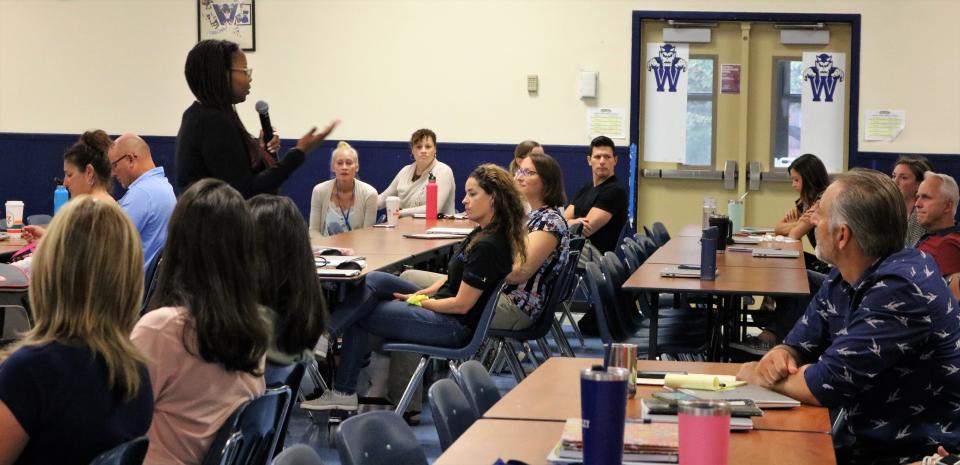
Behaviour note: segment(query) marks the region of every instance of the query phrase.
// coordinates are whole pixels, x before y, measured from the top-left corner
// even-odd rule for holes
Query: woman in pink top
[[[172,215],[157,289],[149,307],[154,308],[141,319],[133,330],[132,341],[148,359],[148,370],[154,389],[155,406],[153,420],[149,433],[150,445],[144,464],[200,464],[219,428],[241,404],[262,394],[265,388],[263,377],[264,357],[268,342],[268,329],[258,313],[255,275],[249,272],[255,267],[252,219],[239,192],[220,180],[205,179],[196,183],[181,196]]]

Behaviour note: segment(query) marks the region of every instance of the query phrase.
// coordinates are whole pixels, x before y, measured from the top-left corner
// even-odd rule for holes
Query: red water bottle
[[[426,187],[426,210],[425,214],[426,220],[437,220],[437,204],[438,186],[436,182],[436,179],[431,171],[428,176],[428,181]]]

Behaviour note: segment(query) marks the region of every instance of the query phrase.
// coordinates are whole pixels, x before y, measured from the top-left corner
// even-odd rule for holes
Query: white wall
[[[876,108],[906,109],[908,129],[893,143],[859,143],[862,151],[960,153],[960,29],[949,22],[960,15],[960,2],[949,0],[779,0],[650,1],[550,0],[478,1],[434,0],[413,1],[257,0],[257,51],[247,55],[255,74],[250,100],[238,108],[249,127],[257,127],[253,104],[258,98],[270,102],[272,119],[284,137],[297,137],[309,124],[319,124],[336,117],[343,119],[338,139],[405,140],[413,129],[424,126],[436,129],[442,141],[509,143],[531,137],[548,144],[585,144],[585,107],[596,105],[629,109],[631,10],[744,11],[862,14],[861,110]],[[0,132],[76,133],[91,127],[156,135],[176,135],[182,110],[193,100],[181,74],[186,53],[196,41],[196,0],[0,0]],[[580,68],[600,71],[599,99],[586,103],[578,98],[576,78]],[[527,95],[525,75],[539,73],[541,88],[537,96]],[[922,74],[924,81],[906,81]],[[905,71],[904,65],[924,67]]]

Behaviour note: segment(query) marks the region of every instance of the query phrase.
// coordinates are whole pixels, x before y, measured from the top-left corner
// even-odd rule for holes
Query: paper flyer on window
[[[685,159],[686,145],[688,66],[689,54],[689,46],[685,44],[648,43],[646,51],[647,61],[645,65],[645,74],[643,122],[643,157],[645,161],[681,163]]]

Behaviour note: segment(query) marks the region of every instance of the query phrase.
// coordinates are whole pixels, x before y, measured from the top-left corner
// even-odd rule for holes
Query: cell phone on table
[[[393,228],[396,226],[391,224],[385,223],[381,223],[379,224],[374,224],[373,227],[378,228]]]
[[[699,270],[701,268],[700,265],[685,264],[681,264],[677,266],[680,269]]]

